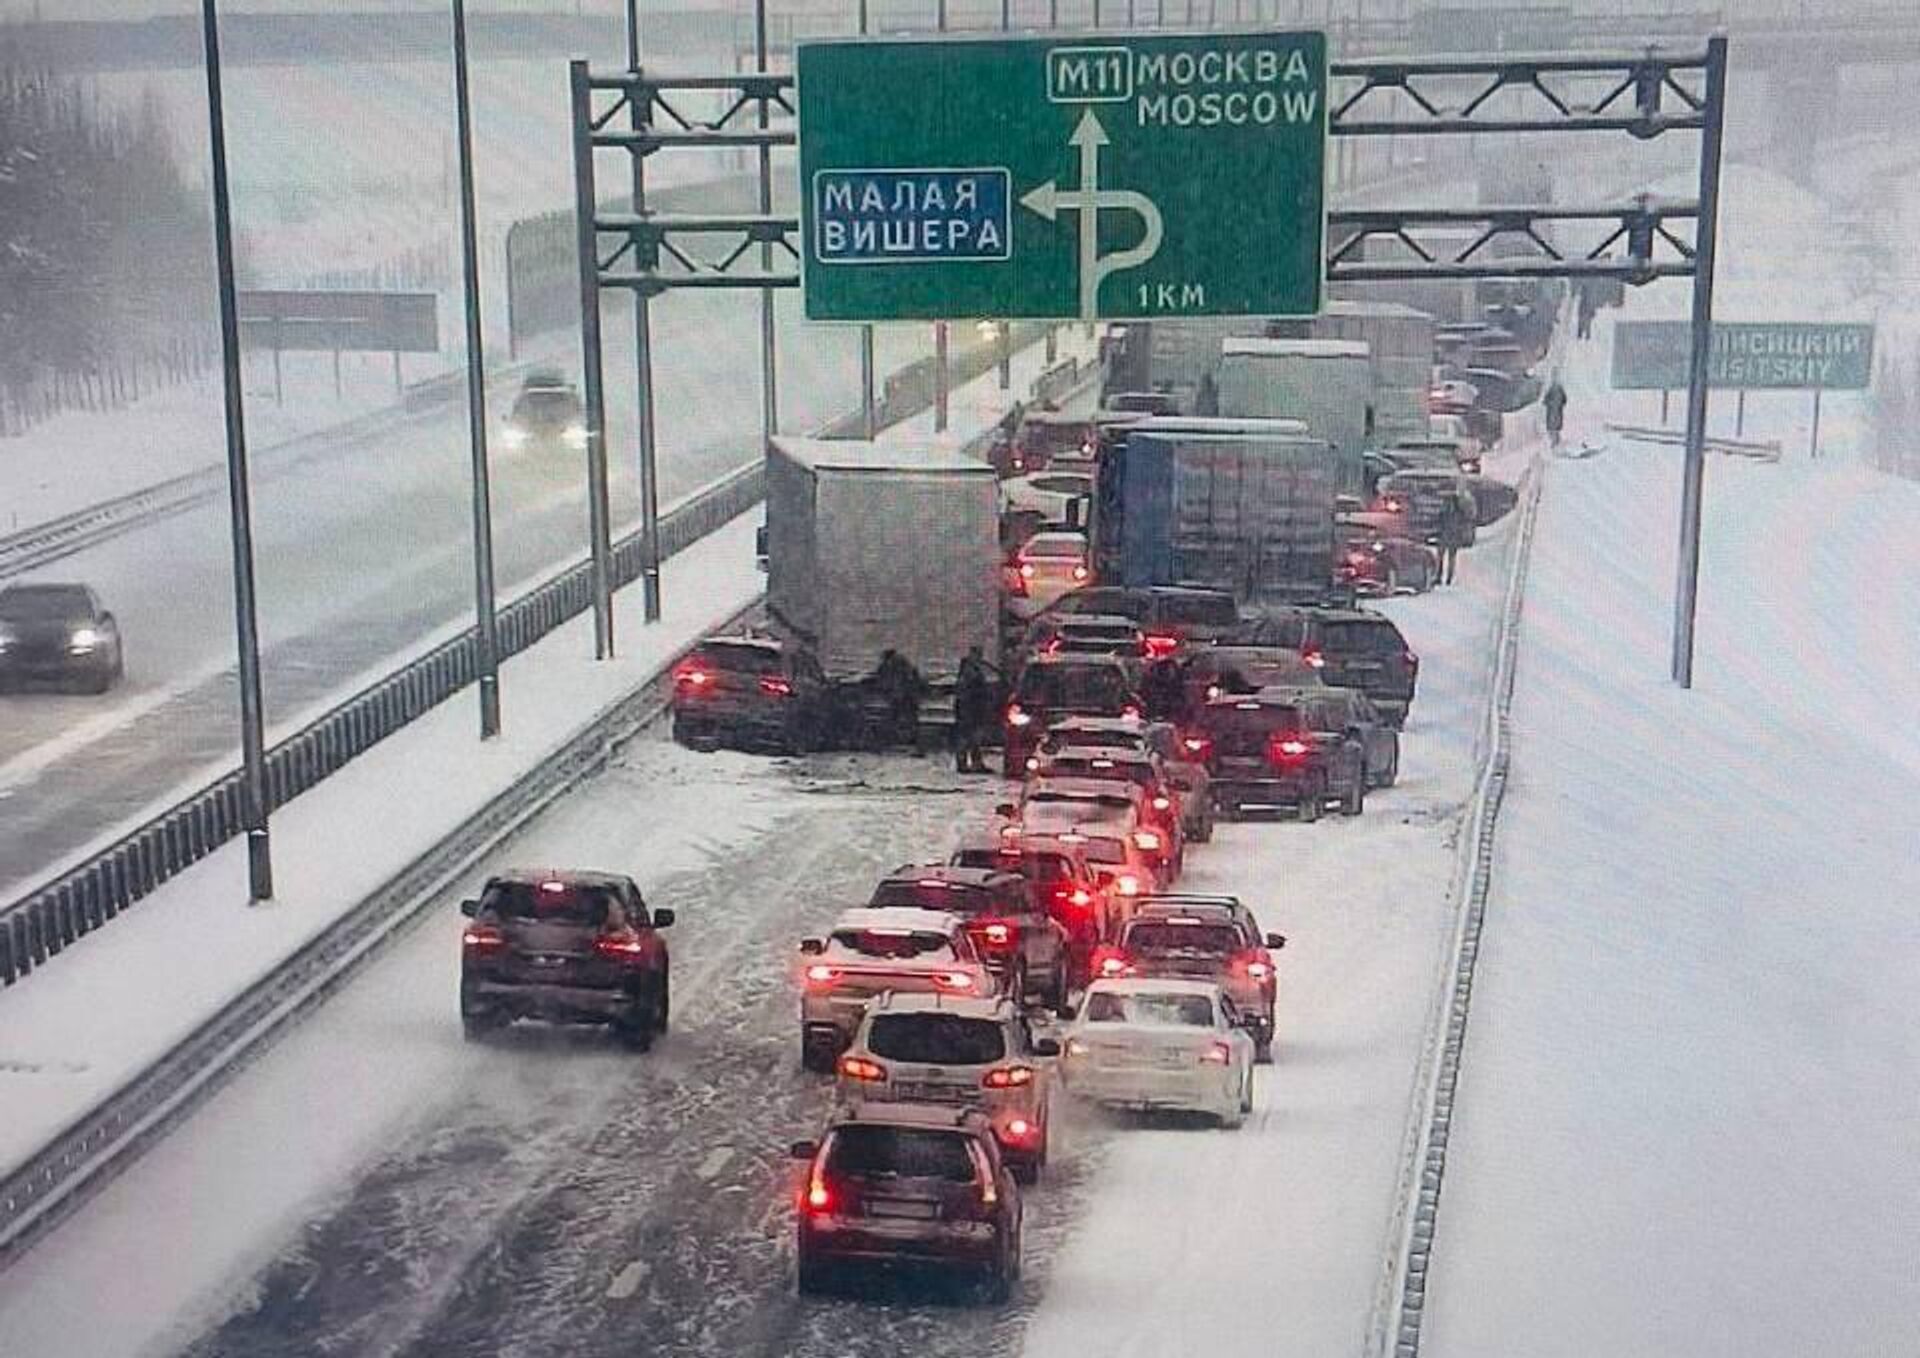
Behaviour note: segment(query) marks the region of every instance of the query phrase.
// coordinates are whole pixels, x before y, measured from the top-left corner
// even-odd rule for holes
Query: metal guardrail
[[[0,1269],[15,1261],[34,1240],[96,1192],[359,970],[455,878],[575,784],[603,765],[615,750],[663,712],[670,698],[669,669],[596,718],[586,728],[225,1007],[0,1181]],[[730,621],[736,624],[755,610],[757,602]]]
[[[1371,1358],[1418,1358],[1432,1249],[1452,1127],[1473,984],[1491,885],[1495,831],[1509,777],[1511,737],[1510,720],[1522,604],[1546,463],[1540,458],[1529,468],[1516,519],[1517,535],[1501,611],[1497,653],[1482,734],[1484,757],[1469,808],[1451,895],[1461,904],[1416,1084],[1417,1103],[1405,1150],[1400,1190],[1391,1229],[1392,1240],[1372,1318],[1367,1352]]]
[[[241,778],[237,769],[164,811],[87,860],[0,910],[0,984],[13,984],[242,832]],[[281,807],[474,681],[477,640],[470,629],[355,694],[267,751],[267,781],[270,809]],[[516,655],[591,606],[591,565],[583,560],[500,609],[498,623],[503,658]],[[764,463],[754,462],[696,492],[661,516],[661,558],[680,552],[764,499]],[[636,531],[613,544],[613,586],[622,587],[639,579],[645,555],[643,536]],[[956,354],[954,385],[984,374],[997,360],[993,345],[982,345]],[[826,437],[849,437],[860,424],[857,412],[832,421],[819,432]]]

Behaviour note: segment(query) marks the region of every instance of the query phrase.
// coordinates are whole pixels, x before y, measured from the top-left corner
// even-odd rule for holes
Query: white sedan
[[[1104,1105],[1141,1109],[1176,1109],[1212,1115],[1224,1127],[1239,1127],[1253,1106],[1254,1045],[1230,999],[1212,982],[1152,978],[1096,979],[1088,989],[1066,1035],[1060,1060],[1060,1076],[1071,1093]]]
[[[1093,492],[1093,478],[1090,474],[1049,470],[1010,478],[1000,482],[1001,512],[1006,513],[1024,511],[1038,513],[1047,524],[1085,527],[1086,511]]]

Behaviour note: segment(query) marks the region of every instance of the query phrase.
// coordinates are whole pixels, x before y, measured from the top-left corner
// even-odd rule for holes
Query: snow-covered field
[[[1913,1352],[1920,1283],[1909,1240],[1920,1202],[1914,1134],[1920,1075],[1911,1000],[1920,981],[1920,818],[1920,485],[1871,471],[1863,400],[1828,400],[1821,462],[1806,458],[1804,395],[1748,404],[1748,434],[1785,440],[1780,465],[1709,459],[1695,689],[1684,693],[1667,682],[1679,482],[1678,451],[1603,439],[1599,457],[1552,464],[1536,540],[1519,656],[1513,760],[1432,1273],[1426,1350],[1441,1358],[1501,1352],[1535,1355],[1893,1355]],[[1782,182],[1741,175],[1730,182],[1727,318],[1898,314],[1899,297],[1860,298],[1857,280],[1820,271],[1808,198]],[[1645,404],[1604,391],[1606,327],[1570,369],[1575,426]],[[1716,427],[1726,427],[1731,399],[1715,397]]]

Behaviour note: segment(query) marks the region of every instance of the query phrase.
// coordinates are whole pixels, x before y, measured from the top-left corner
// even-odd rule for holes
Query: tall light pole
[[[643,290],[633,294],[637,393],[636,422],[643,537],[642,584],[643,620],[649,623],[660,621],[662,613],[658,499],[658,461],[652,368],[651,299]],[[640,32],[638,0],[626,0],[626,36],[628,69],[636,75],[640,70]],[[637,218],[646,213],[644,156],[629,153],[631,209]],[[648,110],[643,110],[637,91],[629,90],[627,96],[631,129],[640,132]]]
[[[216,0],[202,0],[203,37],[208,94],[213,214],[221,340],[241,719],[243,825],[248,849],[250,902],[271,900],[273,893],[264,746],[264,721],[247,454],[244,421],[240,339],[225,138]]]
[[[501,727],[498,636],[495,594],[483,344],[466,32],[465,0],[452,0],[453,40],[460,194],[471,471],[472,523],[476,617],[476,664],[480,702],[480,733],[483,740],[499,735]]]

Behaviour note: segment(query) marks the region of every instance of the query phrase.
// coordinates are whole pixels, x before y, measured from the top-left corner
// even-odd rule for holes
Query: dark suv
[[[1037,655],[1022,669],[1004,714],[1004,773],[1010,777],[1021,777],[1025,770],[1025,761],[1052,720],[1071,715],[1143,718],[1144,708],[1128,668],[1111,656],[1063,655]]]
[[[1006,868],[961,867],[947,864],[904,865],[879,882],[869,903],[873,906],[913,906],[959,914],[989,970],[1002,979],[1002,992],[1019,1004],[1036,995],[1056,1011],[1066,1006],[1070,982],[1066,932],[1031,891],[1017,852],[1008,857]]]
[[[1201,711],[1195,729],[1205,744],[1217,812],[1232,820],[1247,811],[1292,807],[1303,821],[1315,821],[1326,803],[1337,798],[1344,814],[1357,815],[1363,808],[1366,789],[1365,757],[1361,742],[1342,733],[1320,731],[1307,705],[1281,690],[1264,690],[1258,694],[1215,698]]]
[[[1239,634],[1240,644],[1284,647],[1297,651],[1308,664],[1319,671],[1323,684],[1359,689],[1371,699],[1389,725],[1397,729],[1403,727],[1416,692],[1419,661],[1394,623],[1384,615],[1364,608],[1323,608],[1298,606],[1274,608],[1245,624]]]
[[[773,638],[745,637],[706,638],[674,670],[672,699],[673,735],[681,744],[711,746],[727,739],[747,746],[769,746],[799,755],[820,748],[832,731],[833,689],[812,654]]]
[[[13,585],[0,590],[0,686],[8,682],[50,682],[75,685],[90,693],[105,693],[124,676],[124,664],[120,634],[114,616],[105,610],[93,590],[84,584],[42,583]]]
[[[643,1051],[668,1027],[670,958],[660,931],[673,923],[672,909],[649,910],[636,884],[625,875],[575,871],[510,872],[489,879],[479,897],[461,903],[469,922],[463,932],[460,1007],[466,1037],[475,1040],[518,1017],[610,1025],[630,1046]]]
[[[1144,635],[1143,652],[1149,660],[1169,657],[1188,644],[1211,642],[1231,634],[1239,622],[1239,609],[1232,595],[1224,591],[1186,586],[1096,586],[1066,595],[1043,616],[1058,614],[1111,614],[1133,619]]]
[[[964,1270],[981,1280],[991,1301],[1006,1302],[1020,1274],[1023,1213],[1019,1190],[1003,1158],[988,1118],[976,1110],[914,1104],[865,1103],[837,1112],[820,1140],[793,1143],[790,1154],[807,1165],[797,1204],[798,1289],[805,1295],[830,1290],[847,1266],[915,1264]]]

